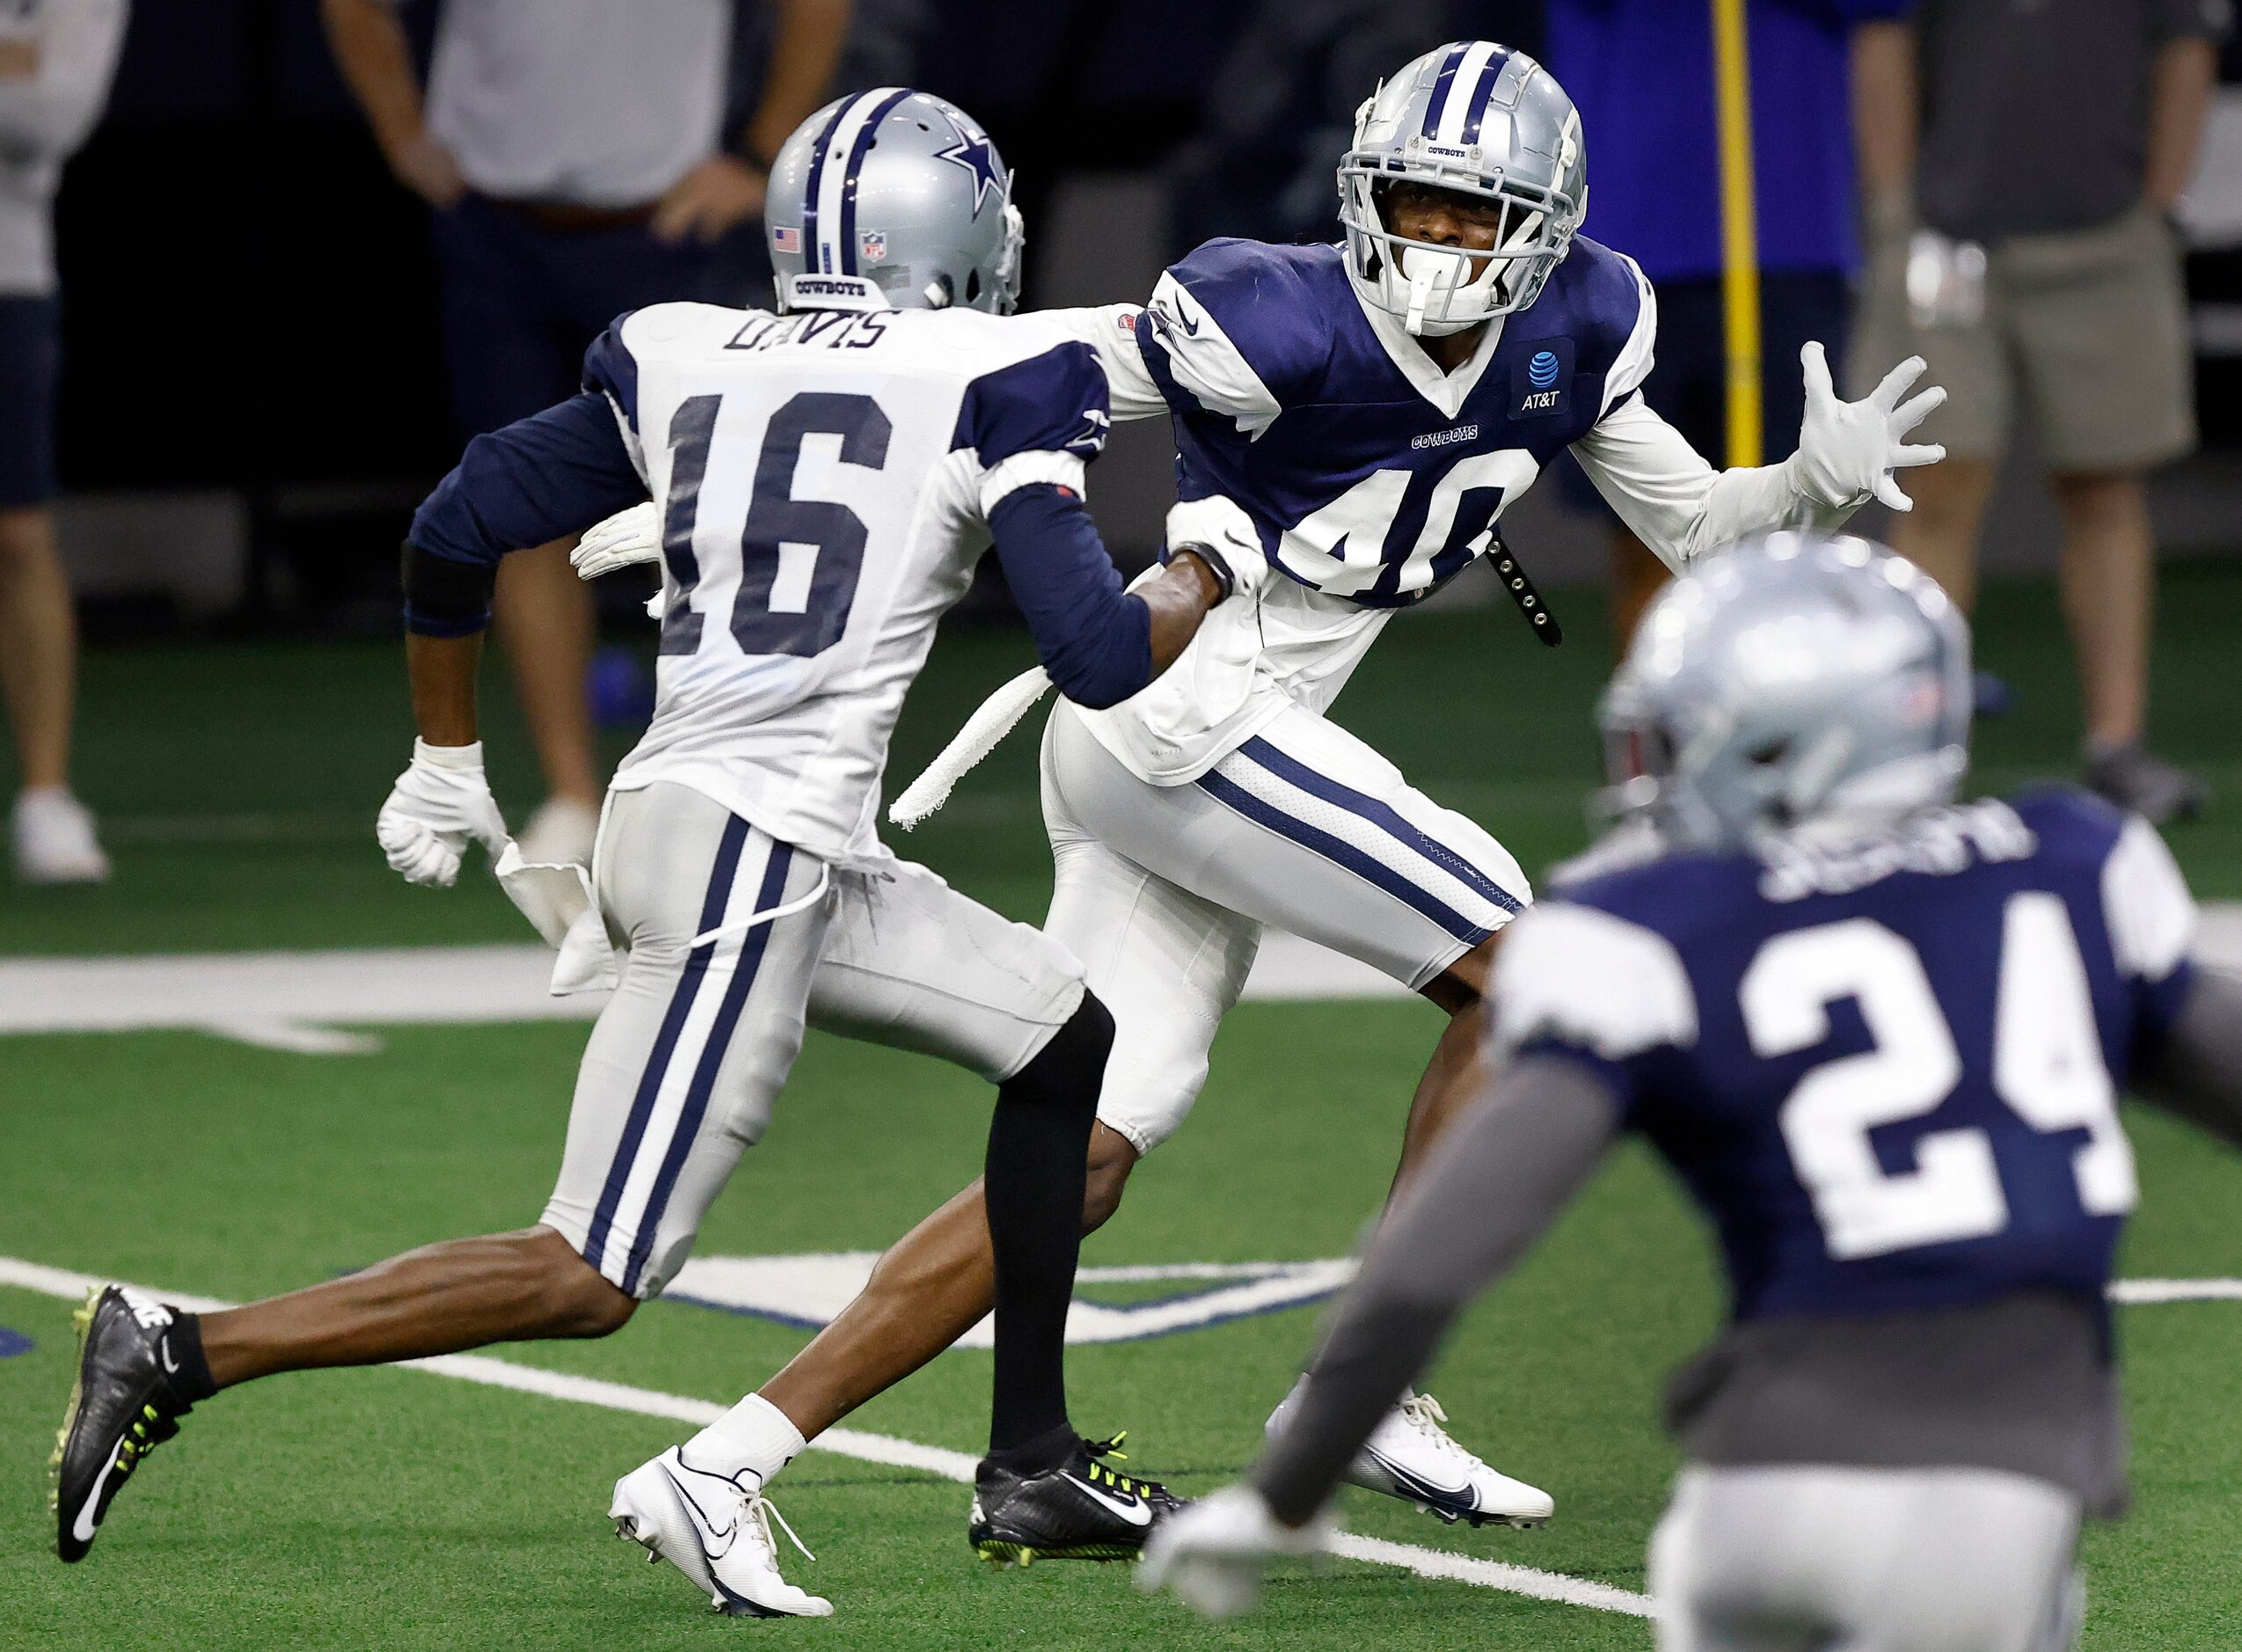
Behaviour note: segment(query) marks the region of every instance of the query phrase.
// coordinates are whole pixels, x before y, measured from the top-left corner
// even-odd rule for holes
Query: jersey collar
[[[1347,287],[1391,363],[1416,391],[1450,420],[1455,420],[1486,372],[1501,342],[1508,317],[1493,318],[1472,357],[1454,373],[1444,373],[1399,319],[1369,302],[1355,281],[1348,281]]]

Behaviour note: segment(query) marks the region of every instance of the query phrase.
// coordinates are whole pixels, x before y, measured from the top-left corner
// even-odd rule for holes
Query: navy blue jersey
[[[1888,835],[1815,850],[1793,841],[1758,853],[1670,856],[1576,884],[1520,920],[1505,943],[1494,990],[1499,1038],[1507,1048],[1589,1063],[1617,1091],[1628,1122],[1667,1158],[1718,1228],[1739,1319],[1847,1314],[1983,1303],[2023,1289],[2050,1288],[2100,1297],[2136,1186],[2114,1102],[2138,1055],[2175,1017],[2187,990],[2195,910],[2175,866],[2152,829],[2081,793],[2063,789],[1930,812]]]
[[[1391,608],[1419,601],[1487,549],[1493,519],[1566,447],[1581,438],[1650,370],[1655,303],[1631,259],[1581,238],[1531,307],[1501,322],[1470,364],[1443,375],[1397,319],[1365,308],[1349,280],[1340,248],[1212,240],[1170,268],[1136,324],[1137,348],[1174,417],[1180,499],[1226,496],[1254,518],[1273,565],[1300,583],[1369,607]]]

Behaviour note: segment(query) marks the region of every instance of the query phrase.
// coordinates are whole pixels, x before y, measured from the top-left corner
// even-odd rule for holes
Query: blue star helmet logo
[[[1009,180],[987,135],[968,131],[953,119],[945,114],[960,141],[952,148],[938,152],[937,158],[954,163],[972,174],[975,181],[974,216],[977,218],[990,191],[1001,191]]]

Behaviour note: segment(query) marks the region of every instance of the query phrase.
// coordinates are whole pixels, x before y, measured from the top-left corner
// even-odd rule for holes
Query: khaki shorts
[[[1924,329],[1913,325],[1905,290],[1909,235],[1905,229],[1885,232],[1875,246],[1849,369],[1855,395],[1864,395],[1896,362],[1918,354],[1930,364],[1925,382],[1946,386],[1950,398],[1910,440],[1943,442],[1958,457],[1992,459],[2003,452],[2018,413],[2028,420],[2047,466],[2060,471],[2140,471],[2189,451],[2196,445],[2190,347],[2177,243],[2165,221],[2143,207],[2104,227],[2061,234],[2015,238],[1989,249],[1983,319],[1975,324]]]

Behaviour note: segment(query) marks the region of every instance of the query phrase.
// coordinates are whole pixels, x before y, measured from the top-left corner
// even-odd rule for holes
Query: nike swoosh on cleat
[[[722,1559],[727,1553],[739,1530],[739,1519],[736,1515],[729,1524],[721,1531],[716,1529],[685,1488],[664,1465],[662,1473],[688,1509],[699,1534],[703,1551],[710,1560]],[[721,1549],[711,1548],[711,1540],[720,1540],[724,1544]]]
[[[102,1490],[116,1465],[123,1443],[120,1437],[101,1471],[97,1476],[74,1521],[73,1535],[78,1541],[90,1543],[94,1538],[98,1529],[93,1512],[99,1508]]]
[[[1384,1454],[1365,1450],[1382,1470],[1408,1494],[1447,1501],[1466,1502],[1475,1509],[1478,1504],[1476,1490],[1469,1482],[1453,1488],[1442,1486],[1407,1469]]]
[[[1085,1481],[1063,1471],[1061,1476],[1130,1524],[1149,1527],[1151,1518],[1150,1508],[1140,1500],[1132,1499],[1129,1502],[1120,1502]]]

